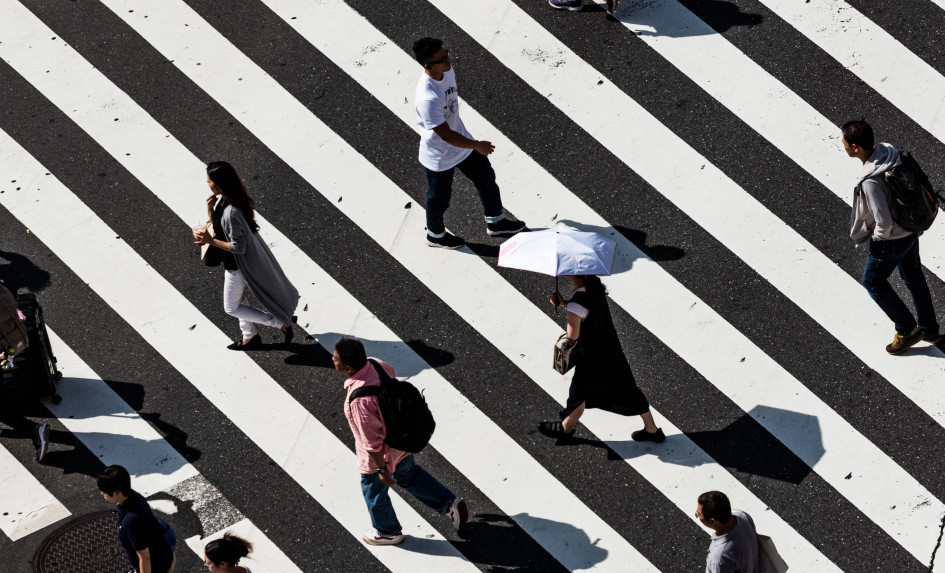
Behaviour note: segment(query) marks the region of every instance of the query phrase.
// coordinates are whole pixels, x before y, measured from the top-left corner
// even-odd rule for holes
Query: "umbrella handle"
[[[555,292],[559,292],[558,283],[559,278],[556,274],[555,279]],[[555,307],[555,311],[556,317],[559,316],[559,307],[556,303]]]

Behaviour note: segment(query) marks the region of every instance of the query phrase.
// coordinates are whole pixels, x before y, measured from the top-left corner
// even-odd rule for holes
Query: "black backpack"
[[[927,230],[935,220],[939,208],[944,201],[932,187],[925,173],[909,152],[901,152],[901,163],[884,173],[884,179],[889,190],[887,201],[892,219],[900,226],[909,231],[920,232]]]
[[[391,378],[378,362],[368,359],[379,375],[380,386],[363,386],[354,390],[349,397],[349,401],[365,396],[377,396],[380,409],[386,425],[386,433],[384,441],[391,448],[412,453],[418,453],[429,443],[435,428],[435,422],[421,392],[411,383]]]

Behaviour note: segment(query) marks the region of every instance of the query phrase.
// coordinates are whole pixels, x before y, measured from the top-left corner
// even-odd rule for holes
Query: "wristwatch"
[[[383,468],[379,468],[377,472],[379,474],[383,474],[387,472],[388,472],[386,464],[385,465]]]

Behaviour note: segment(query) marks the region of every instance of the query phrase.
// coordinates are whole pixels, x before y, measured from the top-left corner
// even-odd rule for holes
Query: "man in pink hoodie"
[[[864,121],[849,121],[842,126],[842,141],[848,156],[860,159],[863,164],[861,175],[855,188],[851,216],[850,237],[859,244],[869,243],[869,255],[861,282],[878,305],[894,323],[896,331],[893,342],[886,347],[887,352],[894,355],[901,354],[921,340],[934,344],[940,342],[939,326],[919,255],[919,235],[901,227],[893,219],[888,206],[889,190],[884,178],[885,172],[900,164],[900,153],[892,146],[886,143],[875,144],[872,127]],[[888,278],[896,268],[911,294],[918,319],[914,316],[889,283]]]

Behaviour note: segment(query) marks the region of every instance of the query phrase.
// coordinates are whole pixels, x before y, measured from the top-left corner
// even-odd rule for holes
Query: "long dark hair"
[[[247,556],[253,549],[253,545],[249,542],[228,532],[227,531],[222,539],[213,540],[205,546],[205,554],[208,559],[216,565],[218,565],[222,562],[226,562],[231,566],[237,565],[240,559]]]
[[[222,161],[214,161],[207,164],[207,175],[222,192],[227,203],[239,209],[248,223],[253,233],[257,233],[259,229],[254,216],[255,201],[249,195],[242,181],[234,169],[229,163]]]
[[[581,275],[582,282],[587,292],[592,295],[599,296],[607,295],[608,292],[598,275]]]

